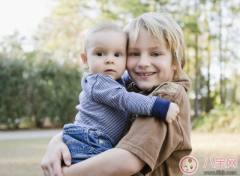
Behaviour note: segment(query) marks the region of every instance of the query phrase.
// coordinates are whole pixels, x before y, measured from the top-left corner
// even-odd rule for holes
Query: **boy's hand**
[[[62,170],[61,166],[61,162],[62,160],[64,161],[66,165],[70,166],[71,164],[71,156],[69,150],[67,146],[62,140],[62,133],[60,133],[55,136],[52,139],[49,143],[46,153],[41,163],[41,166],[44,173],[44,176],[64,176]]]
[[[168,113],[167,111],[166,122],[169,123],[173,123],[171,122],[175,120],[178,113],[179,113],[179,109],[178,105],[174,103],[170,103]]]

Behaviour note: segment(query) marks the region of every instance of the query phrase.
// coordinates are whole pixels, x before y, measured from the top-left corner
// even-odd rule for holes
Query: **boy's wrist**
[[[152,116],[157,117],[158,117],[164,121],[166,120],[167,113],[170,105],[171,101],[165,100],[157,97],[153,106],[152,111]]]

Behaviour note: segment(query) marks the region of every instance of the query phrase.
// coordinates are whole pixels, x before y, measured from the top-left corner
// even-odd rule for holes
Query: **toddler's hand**
[[[169,123],[173,123],[171,122],[175,120],[178,113],[179,113],[179,109],[178,105],[174,103],[170,103],[168,113],[167,111],[166,122]]]

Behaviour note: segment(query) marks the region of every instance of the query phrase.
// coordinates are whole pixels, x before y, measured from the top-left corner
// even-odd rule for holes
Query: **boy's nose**
[[[139,58],[138,66],[141,67],[147,67],[151,65],[150,58],[149,59],[148,55],[141,55]]]

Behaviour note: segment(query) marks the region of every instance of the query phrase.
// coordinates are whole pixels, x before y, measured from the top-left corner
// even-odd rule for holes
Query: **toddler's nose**
[[[105,64],[113,64],[114,62],[114,60],[112,56],[107,56],[105,62]]]

